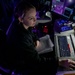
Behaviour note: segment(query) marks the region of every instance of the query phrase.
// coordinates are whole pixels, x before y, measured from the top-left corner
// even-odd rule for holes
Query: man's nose
[[[35,17],[34,21],[35,23],[37,19]]]

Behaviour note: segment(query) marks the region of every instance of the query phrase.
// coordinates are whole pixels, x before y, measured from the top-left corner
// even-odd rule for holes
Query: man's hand
[[[61,66],[65,68],[67,70],[71,70],[75,69],[75,61],[74,61],[71,59],[61,59],[63,60],[59,60],[59,66]]]
[[[40,47],[41,44],[40,41],[36,41],[36,50],[39,46]]]

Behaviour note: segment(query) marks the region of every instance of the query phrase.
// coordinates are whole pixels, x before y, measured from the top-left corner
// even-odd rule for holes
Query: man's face
[[[28,27],[34,27],[36,22],[36,10],[32,8],[33,9],[31,9],[28,11],[27,12],[25,15],[25,16],[22,21],[23,25],[27,26]]]

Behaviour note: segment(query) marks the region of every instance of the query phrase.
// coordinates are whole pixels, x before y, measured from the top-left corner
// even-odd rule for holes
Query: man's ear
[[[23,22],[23,19],[20,17],[17,19],[21,22]]]
[[[20,16],[19,16],[18,20],[21,22],[23,22],[24,14],[24,13]]]

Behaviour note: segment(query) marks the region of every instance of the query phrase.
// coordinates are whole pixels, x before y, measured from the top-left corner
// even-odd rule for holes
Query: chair
[[[5,51],[4,53],[5,50],[6,42],[6,35],[3,30],[0,29],[0,60],[2,60],[3,60],[4,56]],[[1,64],[2,61],[0,61]]]
[[[6,38],[6,34],[1,28],[0,31],[0,75],[23,75],[19,73],[15,73],[15,69],[13,69],[7,68],[8,64],[6,61],[8,60],[6,60],[7,52],[7,47]],[[27,71],[25,75],[29,75],[27,73]]]
[[[10,70],[2,67],[3,63],[4,64],[5,55],[6,51],[5,53],[6,45],[6,36],[5,32],[1,29],[0,30],[0,74],[3,75],[3,74],[6,75],[10,75],[9,72],[10,74]]]

